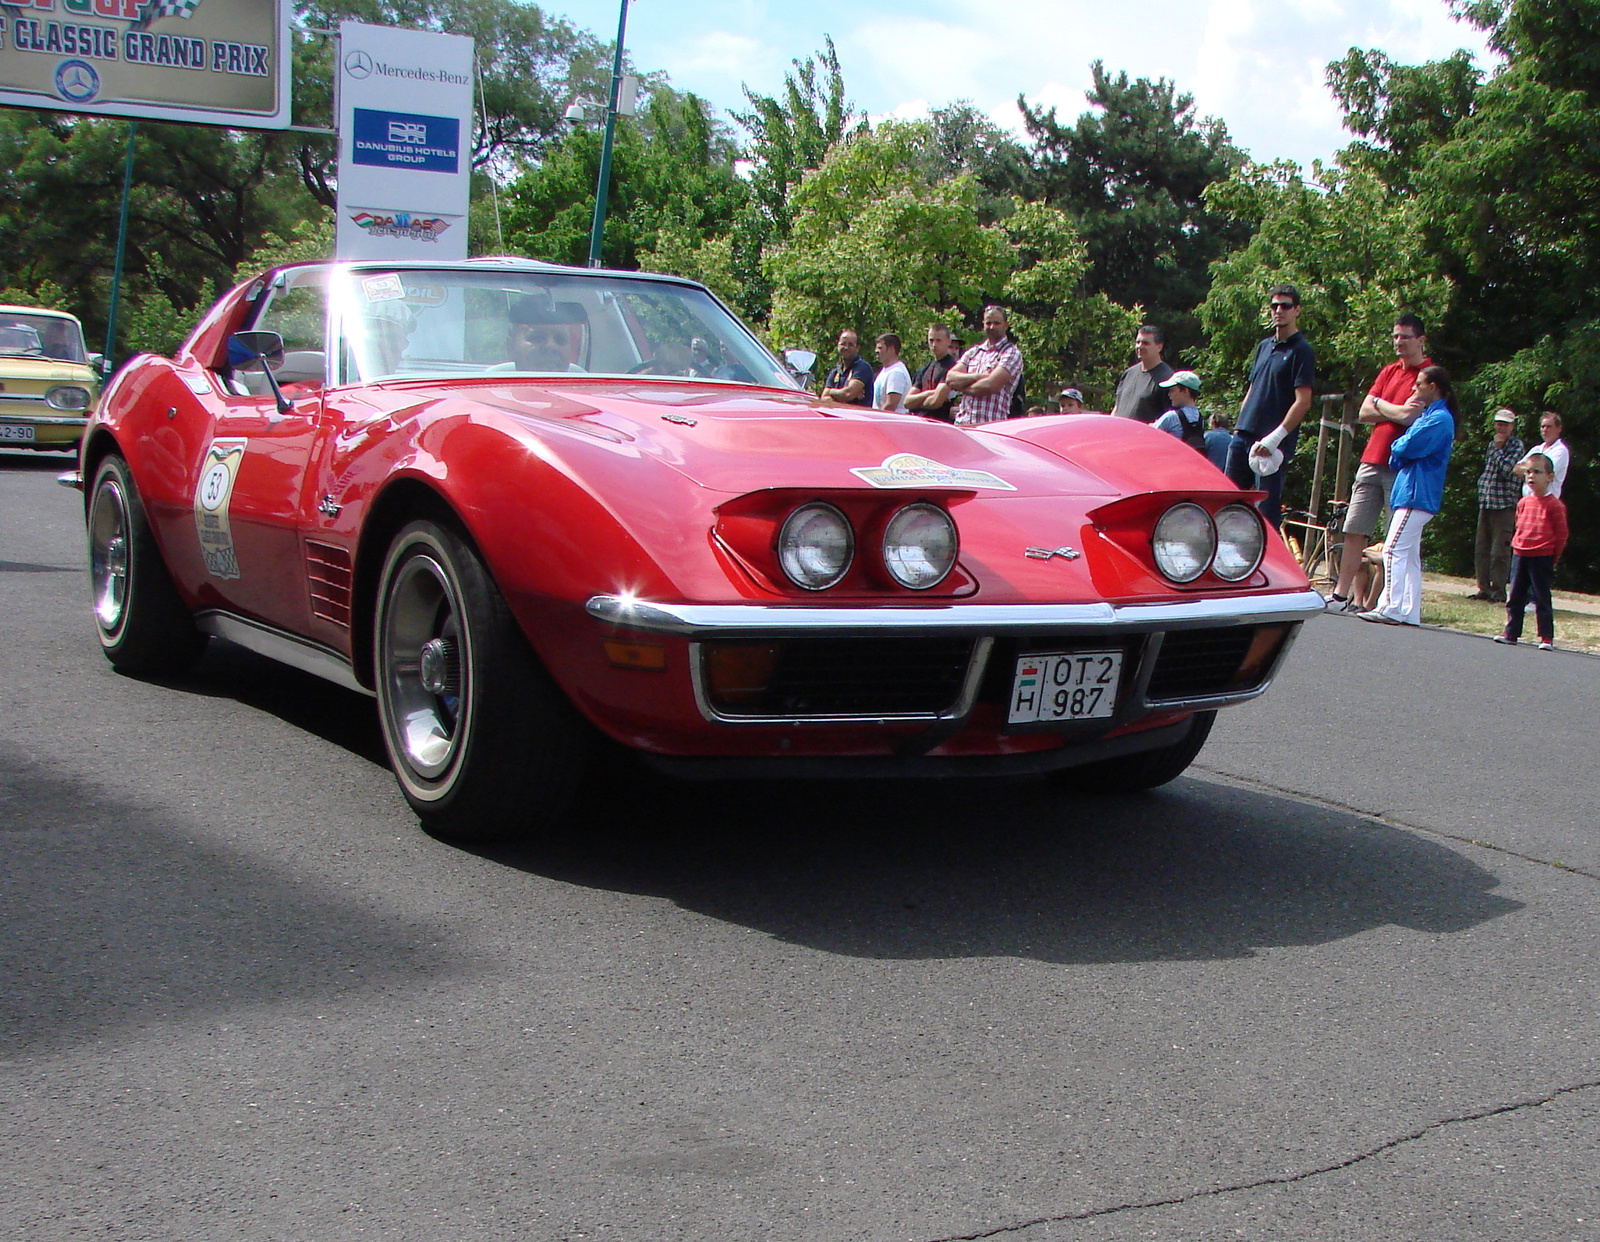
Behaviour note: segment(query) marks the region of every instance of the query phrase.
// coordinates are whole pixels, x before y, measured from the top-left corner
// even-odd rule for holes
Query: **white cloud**
[[[1022,128],[1015,101],[1020,92],[1033,104],[1054,105],[1067,122],[1082,112],[1093,59],[1136,77],[1166,77],[1195,96],[1198,112],[1223,118],[1234,140],[1259,159],[1328,157],[1349,139],[1324,81],[1326,63],[1342,57],[1351,46],[1380,48],[1401,64],[1439,58],[1464,45],[1488,63],[1482,34],[1452,20],[1445,0],[1203,0],[1134,9],[1100,0],[1014,0],[986,9],[947,6],[939,18],[909,0],[878,0],[869,12],[853,0],[813,0],[801,7],[764,0],[699,0],[694,7],[641,0],[629,9],[629,50],[641,68],[664,68],[679,89],[694,90],[725,110],[743,105],[742,83],[762,92],[778,92],[792,59],[813,56],[828,32],[835,37],[850,95],[869,116],[912,116],[966,97],[1008,129]],[[614,29],[617,0],[547,0],[546,6],[607,38]]]

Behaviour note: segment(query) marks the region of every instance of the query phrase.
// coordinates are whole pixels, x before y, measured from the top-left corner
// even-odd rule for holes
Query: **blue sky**
[[[1014,98],[1024,92],[1031,103],[1053,104],[1069,121],[1083,111],[1091,60],[1135,76],[1167,77],[1195,96],[1200,113],[1222,117],[1235,140],[1256,158],[1326,159],[1349,139],[1324,82],[1325,66],[1353,46],[1380,48],[1401,64],[1437,58],[1466,46],[1483,66],[1491,63],[1481,33],[1452,19],[1445,0],[1208,0],[1142,6],[1097,0],[1005,0],[985,7],[890,0],[869,4],[824,0],[782,4],[761,0],[630,0],[627,43],[629,54],[642,70],[665,70],[676,88],[698,92],[724,111],[742,105],[741,82],[767,93],[778,89],[791,60],[813,54],[828,33],[836,40],[850,96],[872,116],[914,116],[962,97],[971,99],[1007,128],[1021,128]],[[619,0],[542,0],[541,6],[610,41],[616,33]]]

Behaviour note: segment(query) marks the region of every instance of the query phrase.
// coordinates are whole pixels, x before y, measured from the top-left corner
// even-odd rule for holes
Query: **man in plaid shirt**
[[[1494,435],[1486,450],[1484,467],[1478,479],[1479,514],[1476,533],[1475,566],[1478,590],[1467,598],[1504,603],[1510,570],[1511,542],[1515,527],[1516,507],[1522,492],[1521,484],[1512,471],[1525,452],[1523,443],[1514,433],[1516,417],[1513,410],[1502,408],[1494,415]]]
[[[968,350],[945,378],[951,389],[962,395],[954,422],[958,425],[970,426],[1006,419],[1009,414],[1012,395],[1021,381],[1023,373],[1023,359],[1019,348],[1010,334],[1007,314],[1002,307],[991,305],[983,313],[984,341]]]

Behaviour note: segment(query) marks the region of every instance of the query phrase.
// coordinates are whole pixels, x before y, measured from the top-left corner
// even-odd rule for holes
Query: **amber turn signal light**
[[[606,640],[603,645],[610,663],[615,667],[648,671],[664,671],[666,667],[666,652],[663,647],[653,644]]]

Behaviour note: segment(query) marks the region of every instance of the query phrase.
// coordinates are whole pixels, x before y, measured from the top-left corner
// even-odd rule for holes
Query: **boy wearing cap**
[[[1166,390],[1172,408],[1155,421],[1154,426],[1183,440],[1202,454],[1206,453],[1204,420],[1196,404],[1202,383],[1194,371],[1182,370],[1174,373],[1167,379],[1159,382],[1159,387]]]
[[[1066,387],[1058,395],[1058,409],[1061,414],[1080,414],[1085,412],[1085,406],[1083,394],[1077,387]]]
[[[1524,455],[1524,444],[1515,434],[1516,416],[1511,409],[1502,408],[1493,417],[1493,436],[1485,451],[1484,467],[1477,481],[1479,509],[1475,546],[1475,567],[1478,590],[1467,598],[1504,604],[1510,571],[1511,547],[1521,486],[1513,471]]]

